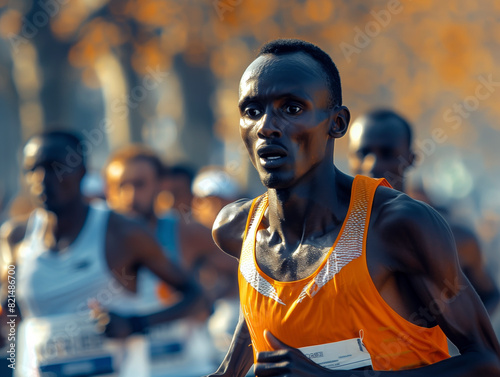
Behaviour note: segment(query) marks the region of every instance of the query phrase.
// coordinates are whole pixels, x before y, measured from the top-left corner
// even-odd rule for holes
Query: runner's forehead
[[[62,140],[35,138],[27,143],[23,150],[23,163],[25,166],[43,162],[58,161],[65,161],[69,152],[66,147],[69,146]]]
[[[389,118],[384,120],[378,120],[368,119],[353,123],[350,135],[351,139],[351,144],[356,145],[391,145],[402,143],[407,143],[408,135],[400,121],[396,119]]]
[[[122,161],[113,161],[107,166],[105,170],[106,174],[105,175],[107,180],[109,181],[110,179],[114,181],[120,180],[125,170],[125,163]]]
[[[260,56],[251,63],[245,71],[240,81],[239,94],[240,100],[260,94],[261,94],[265,86],[266,91],[287,91],[295,89],[301,89],[310,86],[318,86],[323,87],[328,90],[326,74],[318,62],[308,55],[300,52],[281,55],[264,54]]]
[[[155,179],[159,179],[157,172],[155,168],[152,163],[144,159],[139,159],[133,160],[123,161],[119,160],[111,162],[106,169],[107,177],[124,182],[132,180],[143,179],[148,179],[152,177]]]

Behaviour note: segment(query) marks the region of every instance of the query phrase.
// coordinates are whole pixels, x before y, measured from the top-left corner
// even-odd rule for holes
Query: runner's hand
[[[270,331],[264,330],[264,336],[268,344],[273,350],[268,352],[259,352],[257,355],[257,361],[254,368],[257,377],[279,376],[288,377],[311,377],[309,376],[323,377],[335,375],[341,375],[322,367],[308,359],[302,352],[295,348],[289,346],[279,340]]]
[[[132,331],[129,321],[125,318],[113,313],[109,312],[100,306],[99,302],[96,300],[91,300],[88,305],[91,310],[90,316],[96,323],[96,328],[97,332],[102,333],[109,337],[114,338],[124,338],[130,335]]]
[[[99,302],[96,300],[89,300],[88,305],[90,312],[90,316],[91,320],[95,321],[96,328],[97,332],[102,333],[104,332],[106,327],[110,321],[110,317],[108,311],[101,307]]]
[[[127,337],[131,335],[133,331],[132,325],[129,317],[125,317],[112,312],[108,312],[109,319],[108,323],[105,327],[104,331],[105,335],[111,338],[118,338],[122,339]]]
[[[88,303],[91,310],[91,317],[96,323],[96,328],[98,332],[102,333],[111,338],[118,338],[123,339],[135,333],[145,333],[147,326],[147,322],[144,318],[135,316],[123,316],[113,312],[109,312],[101,307],[97,300],[94,300]]]

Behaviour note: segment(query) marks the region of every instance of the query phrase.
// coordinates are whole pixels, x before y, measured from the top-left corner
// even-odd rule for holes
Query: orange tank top
[[[361,337],[371,357],[374,370],[402,370],[431,364],[449,357],[446,337],[439,327],[427,328],[414,325],[397,314],[382,298],[371,279],[366,262],[366,239],[375,189],[380,185],[389,186],[385,180],[356,176],[353,182],[349,209],[337,239],[316,271],[308,277],[297,281],[285,282],[275,280],[266,275],[259,267],[255,259],[255,240],[265,211],[268,206],[267,194],[255,199],[251,208],[246,227],[239,266],[239,285],[241,306],[251,337],[254,353],[271,350],[262,333],[267,329],[283,342],[296,348],[323,344]]]

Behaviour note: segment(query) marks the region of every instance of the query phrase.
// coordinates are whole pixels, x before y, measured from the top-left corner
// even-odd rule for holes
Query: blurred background
[[[458,201],[467,208],[473,221],[488,220],[479,230],[490,239],[500,208],[500,164],[497,151],[500,141],[499,102],[500,72],[500,2],[491,1],[478,3],[464,0],[437,1],[359,0],[342,1],[338,0],[176,0],[0,0],[0,207],[2,220],[22,186],[19,171],[20,146],[33,134],[53,125],[80,130],[88,142],[91,170],[97,177],[110,151],[132,142],[144,142],[154,148],[169,164],[186,163],[196,168],[209,164],[224,165],[252,196],[263,191],[249,163],[238,133],[237,90],[240,77],[262,43],[277,37],[298,37],[317,44],[332,56],[341,73],[344,101],[354,117],[369,109],[380,106],[394,108],[407,117],[414,126],[418,161],[414,174],[423,175],[437,193],[444,192],[447,199]],[[346,139],[336,145],[336,163],[346,171]]]
[[[1,126],[0,149],[0,202],[5,210],[21,188],[18,163],[20,146],[33,134],[53,124],[82,131],[88,142],[92,170],[98,173],[109,152],[130,142],[144,141],[159,152],[168,163],[186,162],[197,168],[210,164],[225,165],[252,194],[261,190],[241,144],[238,131],[237,89],[240,76],[262,43],[277,37],[297,37],[316,43],[331,55],[339,68],[343,82],[344,101],[355,117],[368,109],[379,106],[391,107],[406,115],[415,127],[417,152],[420,156],[418,169],[429,169],[428,175],[439,178],[449,197],[461,200],[473,196],[477,210],[500,211],[497,147],[500,141],[497,103],[500,97],[500,69],[496,64],[500,57],[500,2],[477,3],[461,0],[440,1],[356,0],[347,1],[313,0],[185,0],[181,1],[165,0],[0,0],[0,112]],[[345,169],[346,141],[337,144],[336,162]]]
[[[415,131],[415,148],[418,160],[411,174],[412,179],[425,187],[435,200],[451,206],[478,232],[491,268],[497,278],[500,265],[498,261],[500,212],[500,121],[500,2],[496,1],[436,0],[402,1],[394,0],[67,0],[0,0],[0,222],[28,210],[29,206],[16,199],[24,191],[19,163],[21,146],[35,133],[55,127],[78,130],[83,134],[90,164],[89,187],[99,191],[101,170],[111,152],[130,143],[142,142],[156,150],[167,164],[186,164],[198,170],[208,165],[221,165],[236,178],[247,195],[256,196],[263,191],[239,137],[238,80],[263,43],[278,37],[296,37],[315,43],[331,55],[341,74],[344,102],[354,118],[375,107],[393,108],[408,118]],[[347,139],[336,143],[335,160],[341,169],[347,172]]]
[[[499,99],[500,71],[496,63],[500,57],[500,4],[494,1],[478,3],[461,0],[440,1],[356,0],[347,1],[313,0],[185,0],[181,1],[165,0],[0,0],[0,130],[0,204],[6,209],[21,187],[18,164],[20,146],[33,134],[53,124],[82,131],[89,142],[92,170],[98,172],[110,151],[131,142],[143,141],[162,154],[168,163],[186,162],[197,168],[207,164],[223,165],[239,177],[243,186],[253,193],[260,190],[239,139],[237,105],[237,89],[240,76],[262,43],[277,37],[297,37],[316,43],[331,55],[339,68],[343,82],[344,101],[355,117],[368,109],[379,106],[392,107],[407,116],[416,129],[417,152],[421,151],[418,169],[431,169],[427,175],[446,178],[440,183],[451,197],[461,200],[476,192],[476,210],[500,211],[497,147],[500,141],[497,103]],[[336,162],[345,169],[346,141],[337,144]]]
[[[394,108],[408,118],[415,128],[415,147],[419,159],[413,173],[439,196],[459,204],[459,211],[465,211],[486,242],[492,242],[496,232],[500,210],[500,164],[497,151],[500,140],[499,108],[500,88],[500,3],[465,1],[331,0],[177,0],[0,0],[0,219],[6,219],[22,186],[19,165],[20,148],[31,135],[53,125],[81,131],[87,141],[92,174],[96,181],[109,152],[131,142],[144,142],[158,151],[168,164],[185,163],[197,169],[209,164],[222,165],[238,179],[249,195],[259,194],[263,190],[249,163],[238,133],[237,90],[240,77],[262,43],[277,37],[298,37],[317,44],[330,54],[338,66],[342,77],[344,101],[354,117],[369,109],[380,106]],[[346,171],[346,140],[340,140],[336,147],[336,163]]]

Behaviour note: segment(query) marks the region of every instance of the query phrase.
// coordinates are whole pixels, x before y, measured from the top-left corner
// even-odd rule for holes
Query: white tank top
[[[48,250],[44,245],[43,239],[49,218],[44,210],[35,210],[31,215],[24,240],[18,252],[16,267],[16,299],[23,317],[18,334],[18,359],[15,371],[15,377],[29,377],[46,375],[67,377],[80,373],[91,376],[96,375],[114,377],[149,376],[146,347],[143,337],[134,336],[122,341],[108,339],[97,333],[89,315],[88,300],[97,299],[102,307],[118,312],[117,308],[125,306],[125,302],[132,302],[135,295],[126,290],[111,273],[105,258],[105,243],[110,210],[101,206],[90,206],[84,225],[75,241],[66,250],[56,251]]]
[[[102,306],[109,309],[116,307],[117,302],[127,301],[135,295],[126,290],[111,273],[105,259],[105,240],[109,213],[108,209],[90,206],[88,214],[83,227],[76,239],[67,249],[59,251],[48,250],[44,245],[43,239],[47,224],[47,213],[42,210],[35,210],[29,221],[25,238],[19,250],[17,261],[17,299],[23,318],[68,314],[81,314],[86,315],[88,311],[88,300],[97,299]]]

